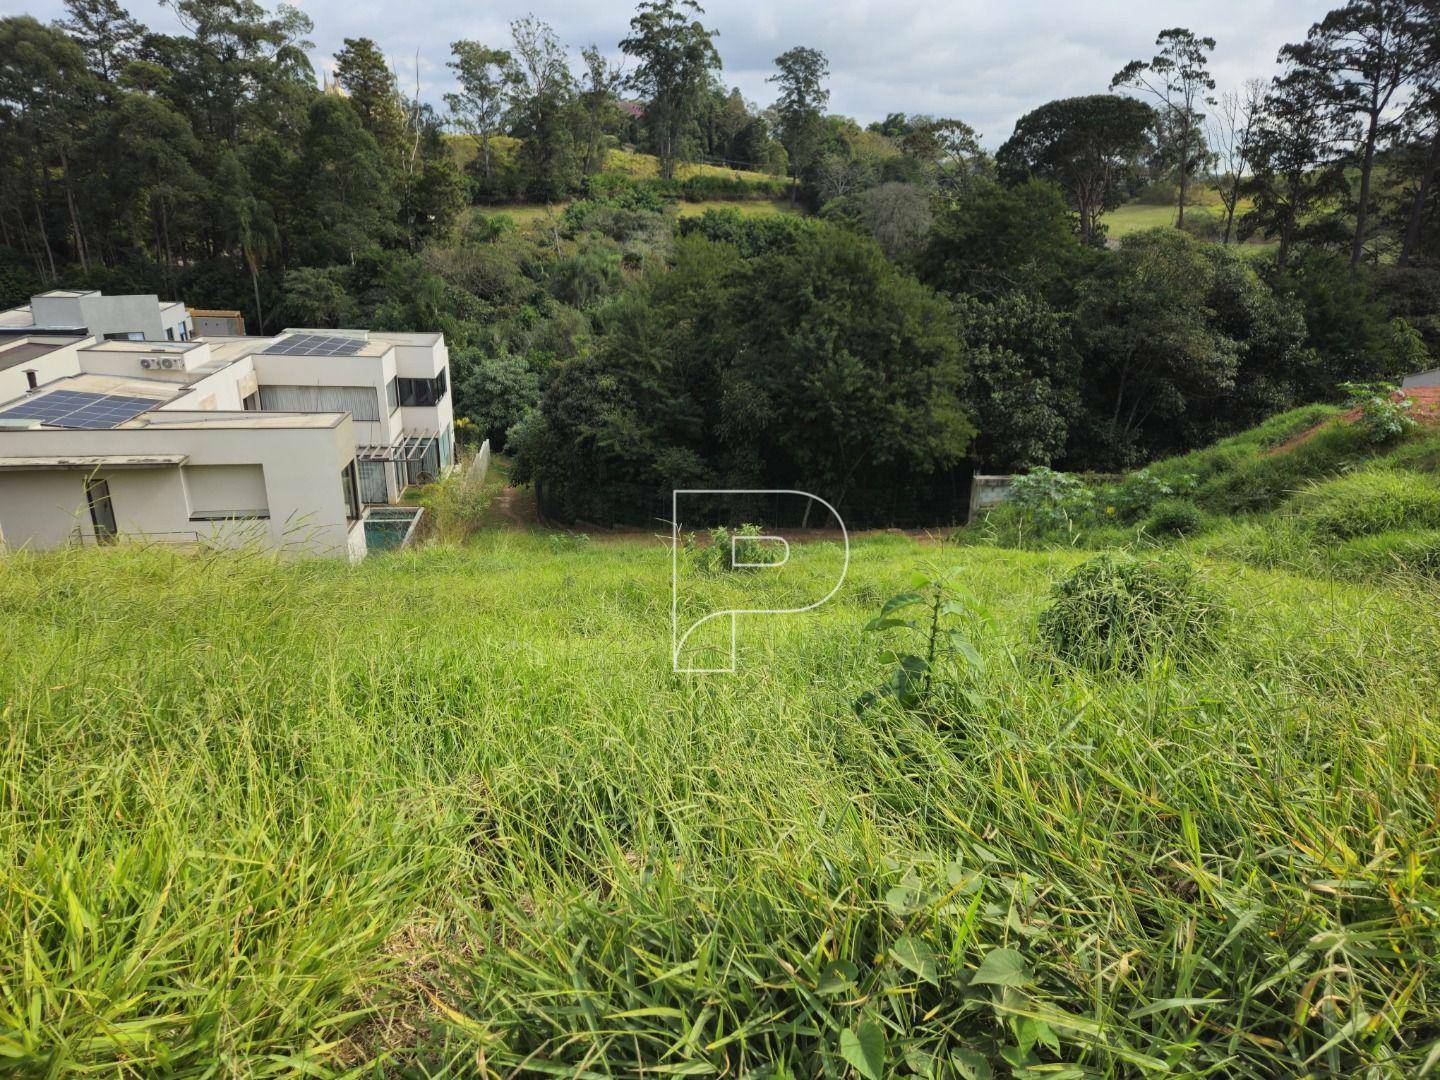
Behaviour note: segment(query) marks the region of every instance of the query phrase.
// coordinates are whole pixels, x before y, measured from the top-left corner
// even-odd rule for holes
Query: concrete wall
[[[197,336],[208,338],[223,337],[242,337],[246,335],[242,317],[194,315],[192,318],[195,326],[195,332]]]
[[[251,357],[245,357],[195,382],[188,391],[162,407],[165,412],[188,410],[212,410],[239,412],[243,410],[243,399],[254,391],[256,383]]]
[[[26,369],[35,370],[38,384],[42,386],[48,382],[76,375],[81,371],[78,355],[80,349],[89,339],[64,346],[33,361],[0,372],[0,402],[8,402],[27,393],[28,385],[25,373]],[[16,343],[28,340],[42,342],[46,340],[43,335],[30,338],[18,338]],[[3,361],[4,353],[0,351],[0,361]]]
[[[347,523],[340,475],[354,454],[353,432],[348,415],[322,427],[314,417],[296,418],[301,427],[279,427],[273,413],[264,429],[242,425],[257,414],[238,414],[235,426],[174,427],[163,423],[141,428],[94,431],[0,431],[0,458],[58,455],[186,454],[188,466],[257,465],[263,470],[265,495],[270,516],[267,522],[232,525],[193,520],[182,467],[150,469],[99,468],[94,474],[109,481],[113,510],[121,536],[151,536],[160,541],[199,537],[230,537],[244,529],[259,535],[270,546],[291,551],[353,557],[364,550],[363,526]],[[94,532],[84,494],[86,469],[35,471],[0,470],[0,535],[8,547],[53,547],[78,535],[93,542]],[[178,423],[221,418],[224,414],[198,412],[165,414]]]
[[[189,348],[168,350],[158,348],[152,351],[144,350],[137,342],[135,348],[114,349],[97,346],[82,348],[78,354],[82,370],[88,373],[129,377],[188,380],[195,377],[195,370],[211,360],[210,347],[202,342]]]
[[[1426,388],[1440,386],[1440,368],[1431,370],[1406,377],[1403,381],[1402,386],[1407,389],[1414,388]]]

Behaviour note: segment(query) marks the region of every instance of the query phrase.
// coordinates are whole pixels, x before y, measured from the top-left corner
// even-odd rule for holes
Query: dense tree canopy
[[[1033,177],[1055,181],[1066,191],[1078,216],[1081,239],[1088,244],[1096,238],[1099,215],[1120,205],[1124,181],[1137,171],[1148,148],[1156,114],[1149,106],[1135,99],[1111,95],[1094,95],[1053,101],[1021,117],[1013,134],[996,155],[1001,174],[1011,182]]]
[[[624,41],[575,48],[535,16],[514,19],[505,40],[453,41],[443,115],[403,89],[381,41],[347,38],[318,86],[304,14],[241,0],[176,0],[179,33],[150,32],[113,0],[68,0],[63,21],[0,18],[0,301],[15,303],[52,284],[175,295],[200,306],[240,308],[252,333],[299,325],[441,330],[448,338],[461,437],[488,437],[558,516],[651,522],[673,486],[792,486],[824,493],[858,523],[932,523],[962,515],[968,469],[1121,468],[1222,435],[1296,403],[1335,399],[1342,381],[1393,377],[1432,363],[1440,338],[1440,44],[1431,0],[1356,0],[1319,21],[1302,43],[1282,50],[1278,76],[1211,101],[1210,38],[1179,28],[1161,33],[1156,56],[1116,75],[1137,97],[1099,93],[1046,102],[1023,116],[992,160],[986,139],[961,117],[896,110],[869,126],[829,111],[826,56],[800,45],[774,59],[778,101],[763,108],[720,82],[719,36],[692,0],[641,0]],[[1124,199],[1171,203],[1178,187],[1184,226],[1107,239],[1107,218]],[[721,201],[734,206],[678,215],[674,204]],[[1202,124],[1209,108],[1231,126]]]

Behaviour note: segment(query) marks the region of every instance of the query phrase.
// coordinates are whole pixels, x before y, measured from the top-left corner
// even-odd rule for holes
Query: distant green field
[[[672,203],[679,217],[694,217],[712,209],[733,209],[746,217],[770,216],[775,214],[800,213],[804,211],[785,200],[708,200],[693,202],[681,200]],[[568,202],[554,204],[522,203],[476,207],[477,212],[490,216],[509,216],[519,228],[530,228],[563,214]]]
[[[1160,204],[1137,200],[1123,205],[1101,217],[1101,223],[1107,227],[1107,237],[1116,240],[1150,229],[1176,226],[1177,212],[1174,204]],[[1187,215],[1198,214],[1210,216],[1223,221],[1223,209],[1213,192],[1202,192],[1195,205],[1187,205]],[[1252,240],[1240,245],[1245,254],[1264,254],[1276,250],[1277,242],[1269,240]],[[1242,199],[1237,209],[1237,218],[1251,208],[1250,201]]]

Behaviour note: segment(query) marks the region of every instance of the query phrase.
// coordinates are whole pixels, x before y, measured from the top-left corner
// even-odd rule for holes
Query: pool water
[[[380,552],[398,549],[403,546],[421,512],[419,507],[375,507],[367,511],[363,520],[367,549],[371,552]]]

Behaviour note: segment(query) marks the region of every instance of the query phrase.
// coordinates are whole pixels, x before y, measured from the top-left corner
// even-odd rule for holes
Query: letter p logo
[[[829,502],[810,493],[791,489],[685,489],[672,492],[672,669],[677,673],[735,673],[739,617],[795,614],[815,609],[835,595],[845,580],[850,556],[848,532],[838,512]],[[842,545],[821,543],[794,547],[777,529],[743,526],[738,530],[713,529],[709,545],[701,545],[685,527],[685,521],[713,520],[720,503],[740,504],[761,517],[790,517],[789,511],[803,510],[803,527],[809,528],[813,509],[820,507],[838,528]]]

